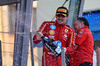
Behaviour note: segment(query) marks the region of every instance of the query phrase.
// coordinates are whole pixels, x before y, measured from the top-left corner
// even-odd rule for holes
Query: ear
[[[68,16],[65,18],[68,19],[70,17]]]
[[[66,17],[69,18],[69,16]]]
[[[84,26],[84,23],[82,22],[81,21],[81,25]]]

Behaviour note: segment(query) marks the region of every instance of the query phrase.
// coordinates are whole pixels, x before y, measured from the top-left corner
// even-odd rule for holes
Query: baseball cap
[[[56,15],[60,15],[60,14],[64,16],[68,16],[68,9],[65,7],[58,7],[58,9],[56,11]]]

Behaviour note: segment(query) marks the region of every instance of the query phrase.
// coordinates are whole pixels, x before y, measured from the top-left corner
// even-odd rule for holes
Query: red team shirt
[[[66,47],[67,49],[66,54],[69,54],[74,50],[75,46],[74,39],[75,41],[75,34],[74,36],[75,33],[73,29],[69,26],[65,24],[66,25],[59,25],[56,21],[54,22],[43,22],[43,23],[40,27],[38,31],[42,32],[44,36],[45,36],[52,39],[53,38],[56,40],[53,42],[59,41],[59,46],[62,47]],[[52,52],[50,52],[48,48],[43,44],[43,51],[42,62],[42,66],[62,66],[61,56],[57,58]],[[36,36],[36,34],[33,38],[33,42],[36,44],[40,42],[42,40],[37,39]]]
[[[85,27],[81,28],[78,32],[75,39],[75,43],[79,45],[79,48],[74,52],[75,53],[71,55],[70,58],[70,66],[78,66],[83,63],[86,62],[94,63],[93,62],[93,37],[91,32],[86,25]]]

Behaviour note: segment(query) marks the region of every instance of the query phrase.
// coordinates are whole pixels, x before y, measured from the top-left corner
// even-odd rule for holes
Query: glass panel
[[[13,66],[13,57],[14,43],[14,36],[15,26],[16,12],[16,6],[14,3],[13,5],[9,5],[8,7],[8,5],[2,6],[0,6],[0,39],[2,42],[2,61],[3,59],[2,63],[3,65],[1,66]]]
[[[78,15],[79,12],[80,0],[70,0],[69,9],[69,18],[67,23],[68,25],[73,26],[72,23],[73,25],[73,22]]]

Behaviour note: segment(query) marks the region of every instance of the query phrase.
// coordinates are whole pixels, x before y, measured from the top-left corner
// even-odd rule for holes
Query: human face
[[[68,16],[66,17],[62,15],[56,15],[56,19],[58,24],[64,25],[65,24],[67,19],[68,19]]]
[[[82,23],[80,21],[79,23],[77,19],[75,19],[73,23],[73,27],[76,33],[82,26]]]

